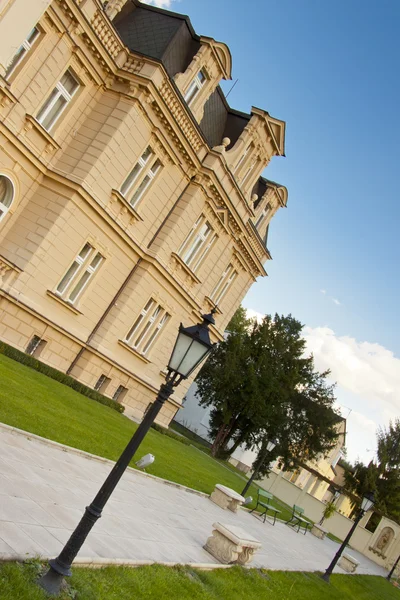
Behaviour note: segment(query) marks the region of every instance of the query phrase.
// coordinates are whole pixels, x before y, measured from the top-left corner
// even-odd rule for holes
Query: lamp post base
[[[66,586],[64,579],[65,576],[71,576],[71,570],[67,569],[59,569],[59,567],[56,563],[56,559],[54,560],[50,560],[49,563],[50,568],[48,570],[37,582],[40,587],[50,595],[57,596],[59,595],[63,587]],[[62,574],[61,570],[65,571]]]
[[[330,581],[330,573],[326,573],[326,571],[322,576],[321,574],[321,580],[322,578],[325,582],[329,583]]]

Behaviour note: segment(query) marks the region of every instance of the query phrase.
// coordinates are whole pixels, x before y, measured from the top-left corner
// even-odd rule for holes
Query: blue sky
[[[233,80],[240,79],[228,98],[232,107],[249,112],[252,105],[268,110],[270,114],[287,121],[286,158],[273,159],[263,175],[285,185],[289,191],[288,209],[280,211],[271,224],[268,245],[274,259],[265,266],[270,276],[254,285],[243,304],[259,313],[291,313],[305,324],[307,337],[319,368],[330,367],[339,384],[338,395],[345,417],[350,409],[348,446],[350,458],[372,459],[376,426],[398,415],[400,400],[400,341],[398,321],[400,247],[398,229],[400,206],[397,182],[400,132],[400,86],[398,75],[400,52],[400,3],[396,0],[376,2],[361,0],[326,2],[319,0],[201,0],[161,0],[155,3],[189,15],[196,32],[227,43],[233,56]],[[233,82],[223,84],[226,93]]]

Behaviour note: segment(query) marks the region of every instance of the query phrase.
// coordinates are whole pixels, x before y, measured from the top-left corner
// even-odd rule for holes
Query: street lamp
[[[373,492],[369,492],[364,495],[361,505],[361,508],[355,520],[353,525],[345,539],[336,554],[331,563],[325,572],[321,577],[327,582],[329,582],[330,576],[340,557],[345,548],[349,542],[358,524],[363,516],[367,512],[373,507],[375,500]]]
[[[396,560],[394,564],[387,577],[387,580],[390,581],[393,575],[400,560],[400,555],[399,555]]]
[[[39,579],[38,584],[47,592],[54,595],[59,595],[63,578],[71,575],[71,569],[72,563],[81,548],[93,526],[101,516],[104,507],[145,436],[165,402],[171,395],[178,384],[184,379],[188,378],[210,352],[214,344],[210,343],[209,326],[215,323],[213,315],[215,310],[209,314],[202,316],[203,321],[195,326],[185,328],[181,323],[177,339],[168,364],[166,382],[162,384],[155,400],[150,407],[136,431],[92,502],[86,509],[84,515],[64,547],[58,557],[49,561],[49,570]]]
[[[271,440],[273,441],[268,441],[265,453],[264,454],[252,474],[241,493],[242,496],[244,497],[249,488],[254,480],[255,480],[257,476],[259,471],[264,463],[267,457],[272,451],[275,447],[277,443],[277,440]]]

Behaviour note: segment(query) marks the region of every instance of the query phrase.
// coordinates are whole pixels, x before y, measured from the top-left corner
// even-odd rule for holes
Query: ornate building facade
[[[221,340],[226,324],[257,277],[267,275],[263,264],[271,258],[266,244],[270,219],[287,201],[287,188],[260,176],[272,157],[284,155],[285,123],[254,107],[248,115],[230,108],[218,83],[231,77],[231,56],[227,45],[196,34],[188,17],[129,0],[102,3],[97,0],[53,0],[0,76],[0,338],[126,405],[126,412],[140,418],[161,384],[180,321],[186,326],[197,322],[201,314],[217,306],[213,341]],[[167,426],[190,384],[188,380],[163,408],[159,421]]]

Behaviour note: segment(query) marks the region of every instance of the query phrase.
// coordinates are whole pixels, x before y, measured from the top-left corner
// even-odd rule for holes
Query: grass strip
[[[75,568],[68,587],[59,598],[59,600],[150,600],[261,600],[339,600],[399,600],[399,590],[382,577],[361,575],[332,575],[330,584],[326,584],[316,573],[269,571],[236,567],[227,570],[199,571],[188,566],[170,568],[158,565],[134,568],[122,567],[108,567],[100,569]],[[0,596],[2,600],[45,600],[49,598],[41,589],[37,587],[36,582],[44,567],[39,561],[29,561],[25,564],[17,563],[0,563]]]

